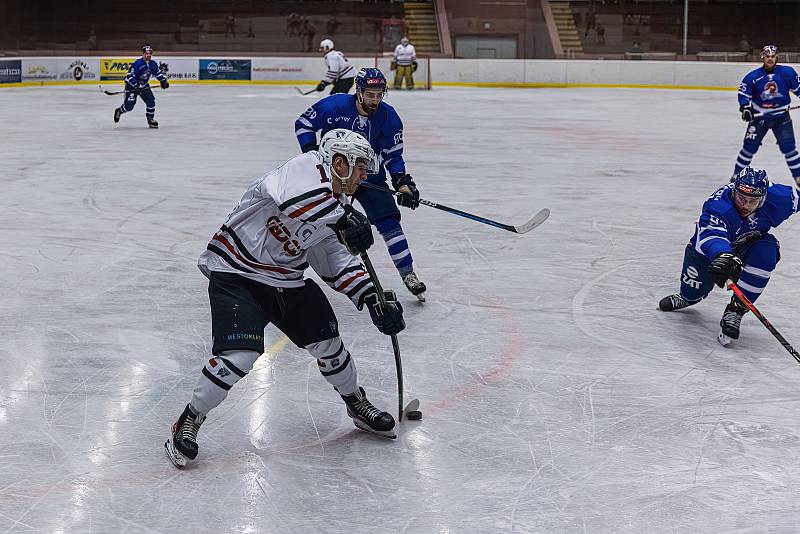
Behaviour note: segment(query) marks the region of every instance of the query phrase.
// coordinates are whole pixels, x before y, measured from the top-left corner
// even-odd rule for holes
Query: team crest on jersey
[[[771,80],[766,83],[762,92],[761,93],[761,100],[769,100],[785,96],[778,90],[778,86],[776,82]]]

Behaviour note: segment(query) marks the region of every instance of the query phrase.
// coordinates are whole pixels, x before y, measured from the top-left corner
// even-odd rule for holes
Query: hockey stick
[[[438,209],[485,224],[499,228],[519,234],[523,234],[528,232],[539,226],[546,221],[550,214],[550,210],[546,208],[542,209],[529,220],[522,225],[516,226],[505,224],[486,218],[453,208],[423,199],[419,199],[420,204]],[[381,190],[399,197],[402,193],[367,182],[362,181],[359,185],[372,189]]]
[[[399,343],[396,335],[390,335],[392,343],[396,367],[398,394],[398,421],[402,422],[404,413],[411,411],[417,411],[419,407],[419,400],[413,399],[404,411],[403,402],[404,391],[403,382],[403,375],[401,358],[399,348]],[[385,309],[387,304],[385,296],[372,264],[366,251],[363,251],[360,256],[365,265],[375,287],[380,305]]]
[[[99,85],[99,88],[107,95],[117,95],[122,94],[126,92],[126,90],[116,91],[112,91],[103,89],[102,85]],[[160,87],[158,86],[160,85],[151,85],[150,87],[151,89]],[[141,91],[137,90],[133,92],[136,92],[137,94]]]
[[[729,280],[727,284],[728,289],[732,290],[740,301],[754,314],[769,331],[800,364],[800,355],[766,318],[761,313],[754,305],[741,291],[734,283]]]
[[[295,90],[300,94],[304,96],[312,93],[317,92],[317,89],[316,88],[306,92],[302,91],[299,87],[295,86]]]
[[[754,114],[753,117],[755,119],[762,118],[766,116],[766,114],[762,113],[758,113],[760,114]],[[787,112],[791,110],[800,109],[800,105],[793,105],[795,106],[791,106],[786,109]]]

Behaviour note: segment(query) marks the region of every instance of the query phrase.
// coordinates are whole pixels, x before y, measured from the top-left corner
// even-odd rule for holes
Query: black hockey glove
[[[397,67],[397,65],[396,61],[391,61],[390,65],[390,69],[391,71],[395,71]]]
[[[370,224],[366,216],[358,211],[348,204],[344,206],[345,213],[333,224],[329,226],[335,231],[337,238],[348,250],[351,254],[356,255],[366,251],[374,242]]]
[[[741,116],[742,120],[746,122],[752,122],[754,117],[752,108],[748,106],[741,106],[740,108]]]
[[[394,290],[384,290],[386,305],[385,310],[379,301],[377,292],[373,292],[365,295],[364,300],[373,322],[380,332],[386,335],[395,335],[405,329],[405,323],[403,317],[403,309],[401,305],[397,300]]]
[[[416,72],[416,71],[418,67],[418,63],[415,61],[413,61],[412,64],[412,72]]]
[[[392,184],[395,190],[401,194],[397,197],[397,202],[400,206],[407,207],[413,210],[417,208],[420,203],[420,194],[411,176],[407,174],[396,173],[392,175]],[[404,186],[408,188],[409,192],[399,190]]]
[[[160,84],[162,89],[164,90],[168,88],[169,87],[169,83],[167,79],[162,79],[164,80],[160,80]]]
[[[320,81],[316,87],[316,91],[320,92],[323,91],[328,84],[329,83],[323,80],[324,81]]]
[[[719,253],[709,265],[707,270],[716,285],[721,288],[724,288],[727,280],[729,279],[735,282],[738,280],[743,268],[741,260],[732,253]]]

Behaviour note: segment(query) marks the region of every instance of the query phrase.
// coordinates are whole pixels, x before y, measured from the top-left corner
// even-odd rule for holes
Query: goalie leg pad
[[[202,370],[202,374],[194,390],[190,404],[199,414],[206,414],[219,405],[227,396],[230,389],[251,370],[255,362],[260,356],[258,352],[246,350],[236,350],[234,351],[226,351],[208,360]]]

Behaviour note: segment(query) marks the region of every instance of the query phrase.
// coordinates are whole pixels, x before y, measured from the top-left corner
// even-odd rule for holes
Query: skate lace
[[[373,406],[370,401],[365,398],[353,403],[353,408],[356,413],[361,416],[371,421],[372,421],[382,412]]]
[[[418,285],[421,283],[420,282],[416,274],[412,272],[405,276],[404,281],[405,285],[409,287],[413,287]]]
[[[682,296],[678,294],[674,294],[669,297],[671,302],[671,304],[674,309],[678,309],[686,306],[688,303]]]
[[[183,425],[181,429],[181,440],[187,440],[192,442],[196,442],[198,432],[203,420],[198,418],[187,418]]]
[[[742,316],[737,313],[733,311],[727,311],[723,314],[722,321],[726,327],[732,327],[738,329],[742,320]]]

